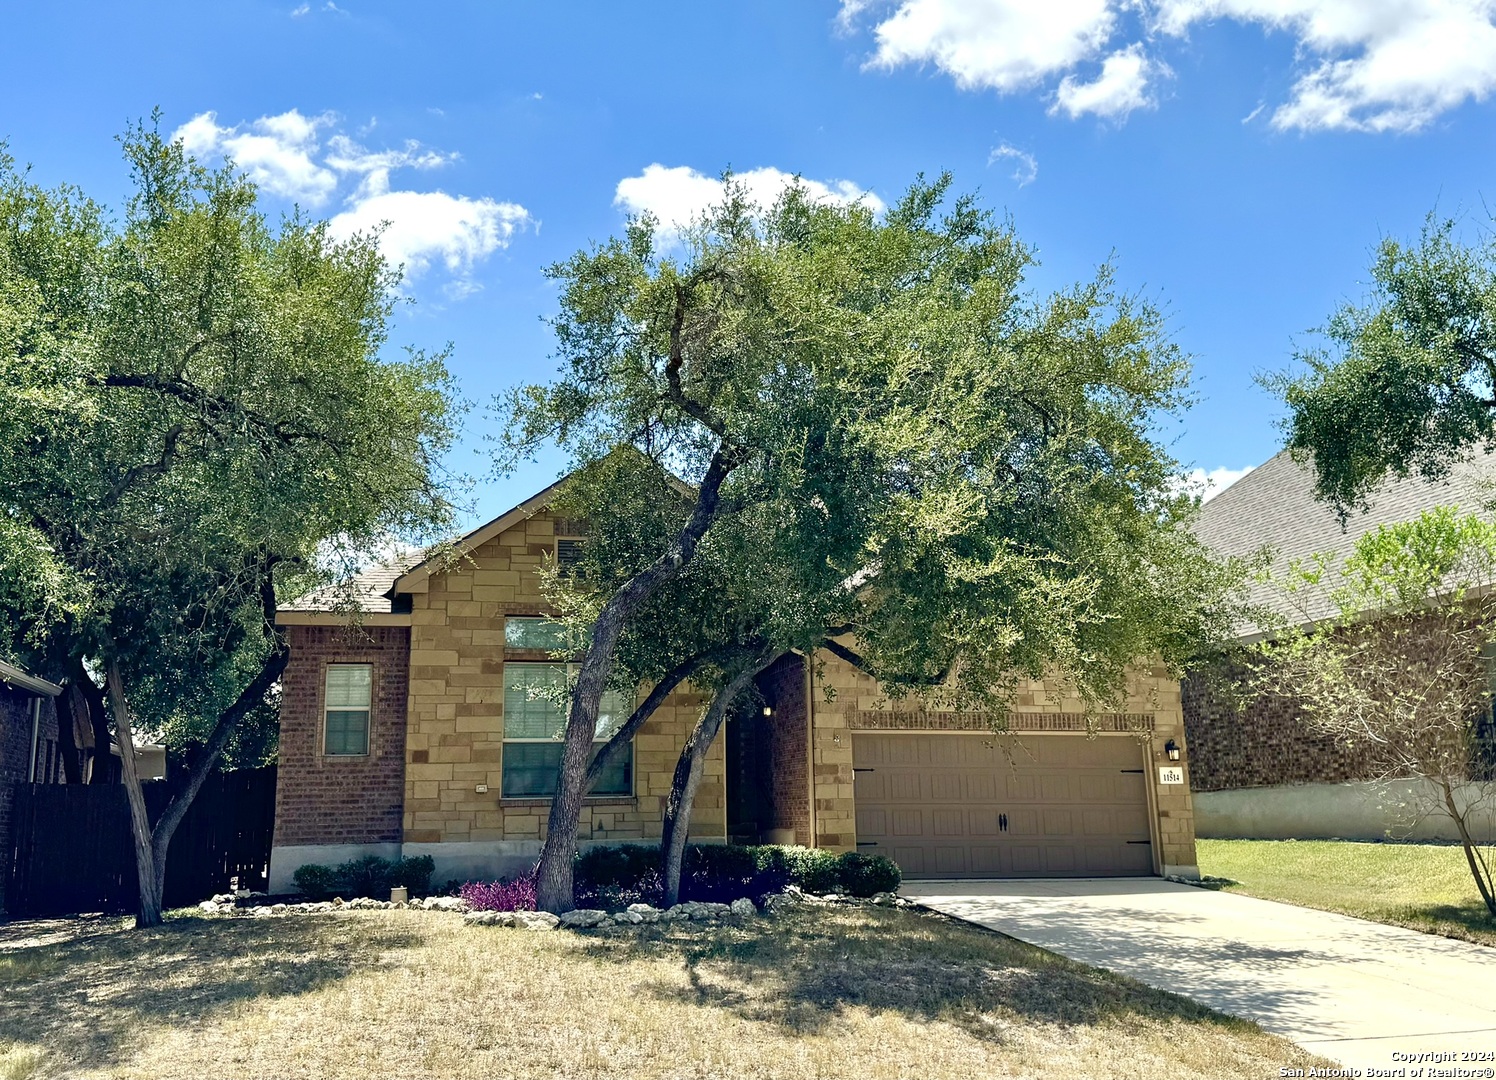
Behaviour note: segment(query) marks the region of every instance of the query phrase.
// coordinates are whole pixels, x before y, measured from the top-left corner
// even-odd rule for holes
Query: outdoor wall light
[[[771,706],[765,705],[762,709],[762,715],[766,717],[771,717],[773,714],[773,710]]]
[[[1164,751],[1168,760],[1173,761],[1178,761],[1181,757],[1181,749],[1173,739],[1169,739],[1164,746]]]

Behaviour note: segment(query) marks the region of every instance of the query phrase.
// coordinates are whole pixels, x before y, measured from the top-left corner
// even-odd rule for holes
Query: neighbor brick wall
[[[810,814],[808,724],[806,691],[807,681],[804,657],[788,653],[760,675],[757,682],[765,700],[773,706],[773,714],[762,727],[769,737],[769,775],[767,779],[771,808],[771,828],[794,830],[795,843],[808,846],[812,841]]]
[[[0,682],[0,912],[5,909],[6,859],[10,850],[12,834],[14,787],[28,779],[31,748],[31,703],[34,697]],[[54,701],[49,697],[42,697],[43,706],[38,744],[38,781],[50,781],[52,776],[41,776],[48,758],[47,747],[52,746],[53,773],[60,782],[62,769],[56,761],[58,733]]]
[[[406,718],[409,683],[410,629],[405,627],[288,626],[291,659],[283,675],[274,845],[278,846],[401,842],[402,805],[405,792]],[[322,727],[325,669],[328,663],[367,663],[373,665],[374,691],[372,697],[369,755],[356,757],[327,756],[322,753]]]
[[[1314,732],[1303,721],[1301,707],[1293,699],[1275,695],[1246,695],[1232,689],[1232,681],[1243,674],[1241,670],[1228,667],[1190,673],[1182,683],[1183,716],[1191,748],[1192,784],[1196,791],[1214,791],[1315,782],[1335,783],[1375,778],[1376,772],[1366,752],[1354,750],[1328,736]]]

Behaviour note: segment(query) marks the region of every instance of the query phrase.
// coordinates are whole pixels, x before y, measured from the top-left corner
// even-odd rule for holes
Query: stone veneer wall
[[[773,714],[764,726],[768,734],[770,771],[767,781],[772,811],[771,828],[793,830],[796,844],[808,846],[812,843],[808,778],[809,757],[805,659],[797,654],[787,654],[759,676],[758,684],[765,699],[773,705]]]
[[[1351,749],[1322,734],[1313,733],[1302,721],[1300,706],[1290,698],[1263,695],[1241,701],[1223,688],[1233,672],[1191,672],[1182,682],[1182,709],[1192,757],[1192,785],[1195,791],[1206,792],[1307,783],[1337,783],[1374,779],[1375,773],[1364,753]]]
[[[288,626],[291,659],[283,675],[274,846],[398,843],[401,839],[401,804],[405,791],[405,732],[409,661],[409,628],[378,626],[355,628],[326,626]],[[322,703],[327,663],[368,663],[373,666],[374,688],[370,725],[370,753],[365,756],[327,756],[322,753]]]
[[[547,611],[536,573],[555,542],[555,525],[550,513],[541,512],[494,537],[453,568],[431,576],[427,592],[413,594],[404,827],[404,842],[416,844],[543,840],[549,800],[502,798],[504,617],[511,615],[537,616]],[[659,838],[664,808],[679,751],[704,702],[699,694],[689,689],[672,695],[635,737],[634,795],[589,800],[582,813],[580,839],[596,841]],[[726,837],[724,741],[719,738],[711,749],[694,806],[691,834],[705,839]]]
[[[31,763],[31,704],[34,696],[0,683],[0,856],[10,852],[14,791],[15,785],[26,781]],[[60,780],[62,771],[57,759],[58,728],[54,700],[44,696],[38,745],[37,773],[39,782],[50,782],[51,776],[42,776],[47,760],[47,747],[52,746],[53,770]],[[0,861],[0,912],[5,908],[6,865]]]
[[[903,712],[912,717],[938,717],[938,713],[921,713],[909,702],[891,702],[880,690],[875,680],[854,666],[830,654],[821,652],[811,697],[814,799],[818,846],[841,850],[856,849],[852,740],[855,729],[868,726],[857,714]],[[1164,667],[1138,669],[1131,677],[1128,696],[1113,726],[1123,733],[1137,720],[1152,719],[1152,762],[1147,778],[1157,815],[1160,869],[1163,873],[1193,872],[1197,864],[1192,801],[1190,794],[1190,758],[1181,706],[1180,685]],[[1082,701],[1056,680],[1032,680],[1024,683],[1012,708],[1013,727],[1028,730],[1085,731]],[[1160,785],[1157,767],[1168,763],[1162,746],[1171,737],[1183,750],[1184,785]],[[911,720],[910,726],[922,730],[939,729],[927,720]],[[958,718],[950,726],[958,730],[966,724]],[[1096,737],[1136,737],[1122,733]]]

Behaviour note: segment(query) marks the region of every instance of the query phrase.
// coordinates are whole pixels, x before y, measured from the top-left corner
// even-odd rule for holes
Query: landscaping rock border
[[[576,909],[559,916],[546,912],[526,911],[505,912],[473,910],[467,900],[449,896],[436,896],[404,902],[357,898],[347,901],[342,900],[245,904],[243,898],[227,894],[217,895],[196,906],[205,915],[257,918],[367,910],[420,910],[462,914],[465,925],[506,927],[537,931],[560,929],[587,930],[618,926],[637,926],[665,922],[702,922],[752,918],[761,912],[769,914],[793,905],[864,905],[901,908],[914,906],[910,900],[885,891],[865,900],[838,894],[814,895],[790,885],[784,892],[765,896],[758,902],[743,896],[730,904],[690,901],[663,910],[639,902],[616,914],[596,909]]]

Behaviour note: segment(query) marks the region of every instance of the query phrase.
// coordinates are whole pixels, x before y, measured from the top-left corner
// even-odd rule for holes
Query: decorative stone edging
[[[490,911],[472,911],[463,916],[464,925],[502,927],[538,931],[636,926],[656,923],[701,922],[748,918],[759,914],[760,907],[745,896],[730,903],[685,902],[664,910],[638,902],[621,912],[611,913],[597,909],[576,909],[557,916],[547,912],[523,911],[508,912]],[[807,894],[792,886],[784,892],[763,897],[763,912],[768,913],[797,904],[821,905],[840,904],[903,907],[913,906],[909,900],[883,891],[866,900],[832,894],[821,896]]]
[[[356,898],[347,902],[338,897],[331,901],[240,905],[232,894],[222,894],[196,905],[202,914],[254,918],[369,910],[421,910],[463,914],[464,925],[509,927],[529,930],[588,929],[611,926],[634,926],[664,922],[700,922],[747,918],[759,914],[760,908],[751,898],[739,898],[731,903],[685,902],[663,910],[644,904],[632,904],[623,912],[611,913],[596,909],[576,909],[557,916],[548,912],[526,911],[509,912],[473,911],[468,901],[457,897],[439,896],[404,902]],[[784,892],[762,898],[762,912],[769,913],[794,905],[865,905],[900,908],[914,906],[911,902],[890,892],[881,892],[866,900],[838,894],[814,895],[790,885]]]
[[[337,911],[364,910],[430,910],[463,913],[470,911],[470,906],[466,900],[456,897],[442,896],[404,902],[375,900],[370,898],[355,898],[347,902],[338,897],[331,901],[250,905],[240,906],[233,895],[222,894],[196,905],[203,914],[258,917],[298,914],[313,914]]]

